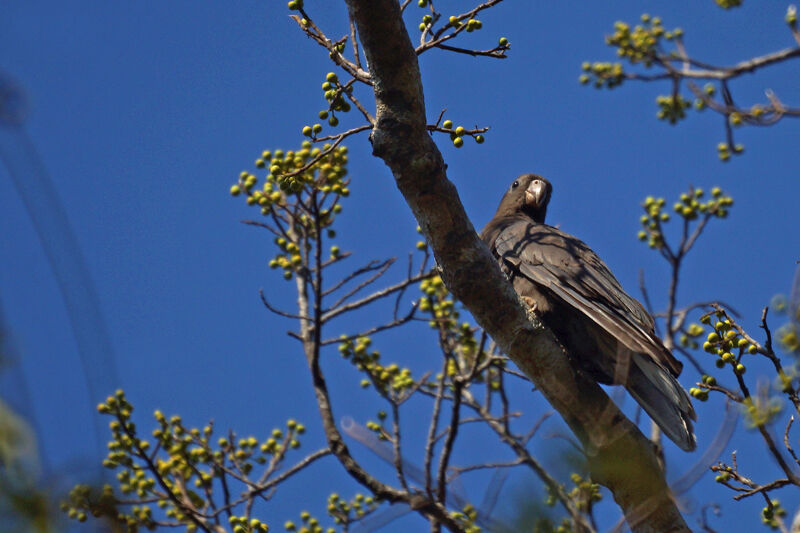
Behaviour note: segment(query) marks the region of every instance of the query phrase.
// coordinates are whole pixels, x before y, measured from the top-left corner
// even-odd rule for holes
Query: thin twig
[[[425,491],[430,497],[433,497],[432,476],[432,472],[431,468],[433,456],[439,417],[442,402],[444,395],[444,386],[447,374],[448,362],[446,356],[443,361],[443,365],[441,373],[438,380],[437,390],[435,397],[433,409],[427,437],[424,455]]]
[[[376,272],[371,276],[363,281],[342,296],[334,303],[330,306],[329,310],[337,309],[346,301],[352,297],[364,288],[370,285],[383,276],[396,260],[396,258],[391,258],[384,261],[376,266],[372,260],[370,264],[359,272],[357,271],[347,277],[351,278],[359,274],[371,271]],[[323,313],[327,311],[326,309]]]
[[[311,320],[311,317],[298,315],[287,312],[274,307],[267,300],[263,289],[259,289],[259,294],[262,302],[267,309],[273,313],[286,318],[297,319],[309,321]]]
[[[383,261],[372,260],[366,265],[351,272],[329,288],[323,291],[323,297],[327,296],[331,294],[353,279],[365,273],[372,272],[381,268],[387,263],[395,260],[395,258],[391,258]]]
[[[420,275],[417,275],[398,283],[380,290],[372,294],[354,302],[333,308],[324,312],[322,318],[322,322],[327,322],[339,315],[358,309],[375,301],[386,297],[411,285],[432,276],[431,272]]]
[[[453,390],[453,398],[449,428],[440,456],[437,484],[437,497],[438,501],[444,504],[446,500],[446,493],[447,489],[446,474],[456,437],[458,433],[462,396],[462,391],[464,387],[464,380],[457,376],[452,380]]]
[[[346,59],[335,47],[334,43],[330,41],[304,10],[301,10],[302,18],[296,15],[289,15],[306,34],[323,47],[329,51],[330,58],[338,65],[359,81],[371,86],[372,82],[370,74],[355,64]],[[308,24],[303,24],[304,19]]]

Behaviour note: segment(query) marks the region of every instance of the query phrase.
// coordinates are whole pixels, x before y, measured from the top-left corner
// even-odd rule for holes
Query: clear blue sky
[[[0,71],[16,80],[31,102],[26,128],[54,182],[90,271],[110,335],[119,381],[108,375],[103,396],[121,384],[138,410],[140,427],[148,428],[155,407],[198,425],[213,417],[218,427],[261,436],[293,416],[310,427],[304,450],[314,450],[323,443],[305,364],[296,344],[283,333],[291,325],[269,314],[258,301],[258,289],[263,287],[273,301],[293,305],[292,287],[266,266],[273,253],[268,236],[238,222],[255,214],[227,195],[228,188],[265,148],[295,148],[302,140],[299,129],[315,120],[324,103],[319,87],[331,66],[324,51],[298,31],[282,1],[79,3],[6,1],[0,25]],[[430,120],[444,108],[455,124],[491,126],[484,145],[454,149],[446,137],[436,137],[469,215],[478,229],[489,219],[511,177],[524,172],[539,172],[556,186],[548,220],[588,242],[635,296],[639,269],[644,269],[655,305],[662,308],[667,285],[665,264],[635,238],[642,199],[648,195],[666,196],[669,204],[689,186],[721,186],[737,200],[729,220],[713,223],[686,264],[679,295],[682,302],[722,298],[736,308],[755,333],[761,308],[775,293],[787,291],[800,253],[797,165],[798,121],[736,132],[747,153],[723,165],[714,148],[723,139],[722,118],[707,112],[674,127],[656,120],[655,96],[669,91],[668,85],[630,85],[610,92],[581,87],[577,81],[584,60],[615,60],[602,38],[617,20],[635,21],[643,11],[663,17],[665,27],[683,26],[688,50],[713,63],[728,64],[793,45],[783,21],[785,2],[745,2],[745,7],[726,13],[707,0],[692,3],[619,1],[614,3],[506,2],[482,17],[483,29],[460,43],[486,49],[504,35],[512,42],[509,60],[499,61],[440,53],[426,54],[420,62]],[[68,315],[31,221],[5,169],[0,167],[0,210],[3,214],[0,248],[0,300],[32,401],[27,405],[38,426],[48,472],[78,473],[96,462],[93,423],[98,398],[89,396]],[[414,222],[383,163],[370,156],[366,135],[348,140],[353,191],[339,225],[340,245],[357,253],[354,264],[389,256],[404,257],[417,240]],[[330,459],[287,485],[264,514],[275,528],[307,507],[323,513],[327,492],[349,494],[358,489]],[[692,526],[699,508],[710,500],[724,504],[724,517],[713,523],[730,532],[757,529],[762,500],[731,508],[729,493],[717,488],[709,473],[689,498],[688,517]],[[765,87],[797,105],[797,62],[733,82],[734,96],[745,102],[762,101]],[[359,378],[331,354],[328,364],[338,416],[350,414],[363,421],[377,410],[370,394],[344,394]],[[424,342],[402,343],[408,336],[376,338],[385,354],[422,371],[440,363],[422,328]],[[346,33],[344,2],[307,0],[307,8],[332,36]],[[748,433],[737,444],[745,471],[769,477],[775,469],[755,436]],[[710,439],[721,415],[719,402],[699,406],[699,440]],[[675,474],[696,459],[671,449],[667,455]],[[781,500],[793,511],[800,499],[786,493]],[[421,11],[410,7],[413,38]],[[546,408],[529,393],[533,415]],[[461,449],[461,459],[482,451]],[[509,486],[526,486],[522,475]],[[686,373],[687,388],[697,376]]]

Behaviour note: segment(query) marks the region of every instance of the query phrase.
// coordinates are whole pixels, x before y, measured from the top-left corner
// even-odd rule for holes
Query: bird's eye
[[[512,189],[515,188],[517,188],[519,185],[519,181],[517,180],[515,180],[512,185]]]
[[[533,183],[537,185],[541,184],[541,181],[539,180],[534,180],[534,182]]]

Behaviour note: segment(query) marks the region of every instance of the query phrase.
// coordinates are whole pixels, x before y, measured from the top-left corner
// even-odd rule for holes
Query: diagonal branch
[[[371,134],[373,153],[390,167],[397,185],[420,225],[442,271],[442,279],[498,344],[531,379],[570,426],[583,445],[594,479],[608,487],[624,511],[633,532],[689,531],[671,495],[651,445],[641,433],[614,405],[598,384],[572,367],[552,333],[543,326],[536,316],[530,316],[468,219],[454,186],[446,177],[444,160],[427,132],[424,101],[417,56],[408,36],[397,0],[346,0],[358,31],[374,85],[377,107],[376,122]]]

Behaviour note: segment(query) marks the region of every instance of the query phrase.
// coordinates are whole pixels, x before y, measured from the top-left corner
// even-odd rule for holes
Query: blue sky
[[[331,66],[323,49],[300,33],[282,2],[69,3],[11,0],[0,22],[0,71],[23,87],[31,108],[24,127],[40,155],[68,217],[95,286],[114,353],[92,354],[92,369],[116,367],[118,375],[99,375],[102,396],[121,385],[137,408],[142,428],[155,407],[198,425],[213,417],[218,427],[262,435],[292,416],[309,425],[307,451],[322,445],[310,383],[297,344],[283,333],[291,324],[269,314],[258,301],[258,289],[263,287],[273,301],[293,305],[292,287],[266,266],[273,253],[269,237],[239,222],[255,214],[226,191],[264,149],[298,147],[301,127],[314,122],[324,103],[319,87]],[[641,202],[646,195],[665,196],[669,204],[690,185],[725,188],[737,201],[729,220],[713,223],[685,264],[679,296],[682,302],[722,298],[736,308],[754,333],[763,307],[775,293],[787,291],[800,253],[797,166],[798,123],[787,120],[774,127],[736,131],[747,152],[726,165],[719,162],[715,146],[724,137],[720,116],[694,113],[677,128],[656,120],[655,97],[670,90],[666,85],[628,85],[610,92],[581,87],[577,80],[583,60],[615,60],[602,38],[617,20],[635,21],[643,11],[663,17],[665,27],[682,26],[687,48],[708,62],[728,64],[793,45],[783,20],[786,4],[746,2],[743,8],[726,13],[708,0],[693,3],[619,1],[613,3],[505,2],[482,17],[483,28],[460,43],[486,49],[504,35],[512,42],[508,59],[500,61],[429,52],[420,60],[430,121],[443,109],[455,124],[491,126],[484,144],[455,149],[445,136],[436,138],[469,215],[478,229],[490,218],[508,181],[521,172],[536,172],[548,177],[556,187],[548,219],[590,244],[634,296],[639,269],[644,269],[655,306],[664,307],[667,269],[658,257],[635,239]],[[4,214],[0,246],[0,303],[17,353],[30,402],[19,383],[8,389],[38,425],[46,471],[79,474],[96,462],[93,422],[98,397],[90,397],[67,312],[31,220],[4,167],[0,171],[0,209]],[[355,266],[371,258],[404,257],[416,243],[415,223],[383,163],[371,157],[365,135],[349,139],[352,192],[338,227],[340,247],[356,252]],[[331,459],[287,485],[264,515],[277,526],[306,507],[323,510],[326,493],[358,490]],[[788,103],[797,103],[797,64],[776,67],[732,83],[735,98],[747,103],[762,101],[764,88],[771,88]],[[706,476],[690,497],[690,513],[710,500],[723,504],[724,514],[715,524],[735,532],[757,528],[760,501],[730,508],[730,496]],[[386,354],[421,370],[440,365],[430,337],[422,327],[411,342],[407,334],[376,339]],[[359,378],[332,356],[328,363],[338,414],[364,419],[376,411],[371,395],[345,393]],[[344,3],[307,0],[308,10],[330,35],[346,34]],[[749,432],[736,445],[749,472],[772,472],[773,465]],[[719,402],[699,406],[701,447],[721,416]],[[675,473],[697,458],[671,449],[668,456]],[[525,390],[518,398],[536,414],[547,408]],[[412,39],[422,11],[409,7]],[[786,492],[781,499],[791,511],[800,501]],[[461,449],[463,459],[482,449]],[[533,447],[546,456],[547,441]],[[510,485],[525,486],[523,475]]]

